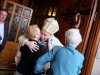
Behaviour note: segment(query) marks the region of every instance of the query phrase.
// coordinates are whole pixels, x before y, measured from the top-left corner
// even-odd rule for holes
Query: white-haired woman
[[[65,39],[66,45],[64,47],[56,46],[51,50],[45,54],[37,60],[36,66],[34,70],[35,73],[38,73],[42,71],[43,69],[44,64],[51,61],[51,65],[49,71],[48,70],[48,75],[79,75],[81,72],[82,65],[84,60],[84,56],[79,52],[75,48],[81,43],[82,39],[81,35],[78,29],[70,29],[66,31],[65,34]]]

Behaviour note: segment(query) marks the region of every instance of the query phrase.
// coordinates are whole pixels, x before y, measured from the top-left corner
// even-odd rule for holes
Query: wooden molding
[[[92,24],[92,27],[90,33],[88,42],[86,46],[86,49],[84,53],[85,57],[85,59],[82,71],[81,75],[91,75],[91,72],[93,65],[96,53],[99,42],[100,36],[100,22],[99,17],[100,19],[100,13],[98,12],[97,20]],[[96,0],[96,1],[97,1],[98,0]],[[97,4],[96,3],[96,5],[97,5]],[[99,10],[99,9],[98,8],[98,10]],[[95,14],[95,13],[94,12],[94,14]]]

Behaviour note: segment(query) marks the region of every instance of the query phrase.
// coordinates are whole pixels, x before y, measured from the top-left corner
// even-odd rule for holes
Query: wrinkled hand
[[[27,41],[26,44],[28,46],[31,51],[32,52],[36,51],[36,53],[38,49],[39,51],[39,47],[35,41]]]

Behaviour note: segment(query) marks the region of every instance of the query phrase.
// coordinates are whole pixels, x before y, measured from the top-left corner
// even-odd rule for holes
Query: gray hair
[[[65,32],[65,34],[66,42],[69,43],[67,44],[76,48],[82,41],[82,39],[81,35],[79,31],[79,29],[73,29],[75,28],[71,29],[70,29]]]

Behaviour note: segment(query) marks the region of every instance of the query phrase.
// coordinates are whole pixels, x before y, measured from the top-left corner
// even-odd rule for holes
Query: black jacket
[[[36,60],[41,56],[48,51],[46,47],[42,45],[37,44],[39,45],[39,49],[36,53],[35,50],[33,54],[30,49],[29,50],[28,46],[24,45],[26,46],[21,47],[20,52],[21,50],[21,56],[22,58],[17,68],[17,71],[24,75],[32,75],[30,74],[34,71],[34,67],[36,63]],[[28,40],[31,41],[33,40]],[[36,42],[38,43],[37,40]],[[33,41],[35,41],[34,39]]]
[[[8,38],[8,33],[9,27],[8,22],[5,22],[4,25],[4,36],[3,40],[0,51],[3,50],[5,45]]]

